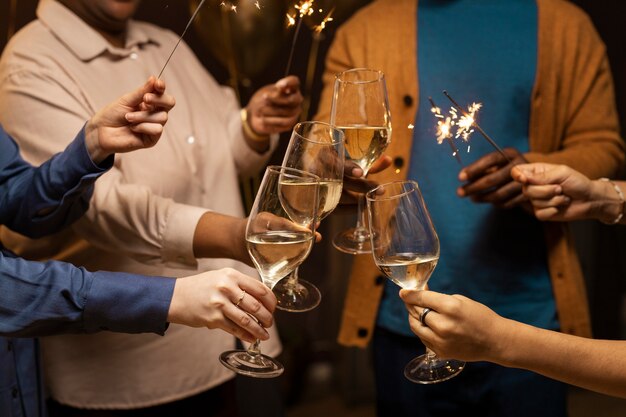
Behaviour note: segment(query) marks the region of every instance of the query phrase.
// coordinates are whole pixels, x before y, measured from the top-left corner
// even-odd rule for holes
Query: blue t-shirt
[[[461,168],[446,142],[438,144],[436,138],[436,119],[430,110],[429,95],[446,114],[451,104],[441,92],[446,89],[458,103],[465,107],[475,101],[484,104],[477,117],[478,124],[502,147],[513,147],[522,152],[529,151],[528,139],[530,104],[537,63],[537,8],[535,0],[420,0],[418,8],[418,36],[419,110],[416,116],[409,177],[418,181],[440,239],[441,249],[440,260],[429,282],[430,289],[449,294],[462,294],[487,305],[503,316],[545,328],[558,329],[555,304],[548,270],[546,248],[541,223],[520,209],[504,210],[458,197],[455,190],[461,185],[457,175]],[[398,296],[399,287],[387,280],[377,325],[401,334],[413,335],[408,325],[406,309]],[[455,139],[463,164],[467,165],[494,150],[482,136],[475,132],[467,144]]]

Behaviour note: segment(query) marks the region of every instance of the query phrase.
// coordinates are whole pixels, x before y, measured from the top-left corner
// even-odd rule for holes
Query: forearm
[[[198,258],[228,258],[237,260],[251,265],[251,261],[245,245],[245,239],[246,219],[234,217],[213,212],[206,212],[200,219],[198,223],[194,234],[193,241],[194,255]]]
[[[584,388],[610,395],[626,397],[626,342],[620,341],[594,340],[541,329],[509,320],[503,319],[506,330],[498,335],[499,345],[493,361],[504,366],[527,369],[551,378]]]
[[[55,155],[39,167],[35,168],[26,163],[17,155],[11,164],[0,168],[0,189],[5,197],[0,212],[0,221],[12,229],[30,237],[38,237],[55,232],[71,223],[81,216],[87,208],[94,181],[112,165],[112,159],[103,167],[96,166],[90,158],[85,146],[82,130],[62,153]]]
[[[64,333],[92,332],[106,330],[130,333],[151,332],[162,334],[167,326],[166,320],[174,285],[174,279],[149,277],[131,274],[104,272],[92,273],[64,262],[52,261],[45,263],[27,261],[2,251],[0,255],[0,334],[5,336],[22,337],[34,337]]]

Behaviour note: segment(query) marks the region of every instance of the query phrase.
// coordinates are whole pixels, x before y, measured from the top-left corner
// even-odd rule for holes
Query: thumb
[[[530,164],[522,164],[515,166],[511,173],[514,179],[521,178],[520,182],[532,185],[541,185],[558,184],[565,180],[567,176],[567,170],[563,166],[546,163],[532,163]]]
[[[142,103],[145,95],[146,94],[154,90],[155,82],[157,81],[155,77],[151,76],[146,83],[132,92],[126,94],[120,98],[120,103],[127,106],[131,107],[135,107]]]

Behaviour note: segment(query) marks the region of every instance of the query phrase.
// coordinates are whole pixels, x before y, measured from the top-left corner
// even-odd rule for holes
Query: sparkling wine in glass
[[[313,174],[295,169],[270,165],[266,170],[248,220],[245,234],[247,248],[253,262],[261,277],[263,283],[271,289],[282,279],[289,274],[306,259],[311,250],[314,240],[317,217],[319,186],[319,177]],[[281,375],[284,369],[282,364],[270,357],[261,353],[259,339],[245,350],[239,349],[223,352],[220,356],[221,363],[228,368],[240,374],[260,378],[269,378]]]
[[[343,132],[326,123],[313,121],[298,123],[294,128],[284,157],[283,166],[299,169],[317,175],[320,179],[318,219],[322,220],[335,209],[340,200],[342,192],[345,155],[343,137]],[[315,285],[298,277],[298,268],[286,278],[280,281],[273,289],[274,293],[281,294],[277,308],[293,312],[301,312],[308,311],[316,307],[321,302],[321,293]]]
[[[391,119],[384,75],[381,71],[363,68],[356,68],[337,74],[335,81],[331,110],[330,123],[344,132],[344,140],[346,152],[346,158],[356,163],[366,175],[375,161],[381,156],[391,140]],[[355,227],[342,232],[335,236],[333,243],[337,249],[352,254],[371,253],[369,232],[364,217],[366,213],[363,209],[364,198],[360,197],[358,201],[357,218],[357,223]]]
[[[373,258],[376,264],[385,275],[401,288],[423,290],[438,262],[440,250],[439,240],[416,181],[400,181],[380,185],[366,194],[367,204],[370,219],[369,223]],[[416,383],[429,384],[445,381],[457,375],[466,366],[464,362],[452,359],[441,360],[428,348],[425,354],[414,359],[407,364],[404,371],[406,378]]]

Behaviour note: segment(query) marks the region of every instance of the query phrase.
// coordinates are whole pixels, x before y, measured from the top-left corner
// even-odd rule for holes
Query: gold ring
[[[241,290],[243,291],[241,295],[237,301],[235,305],[237,306],[235,307],[239,307],[240,304],[244,298],[246,294],[246,292],[245,290]]]

